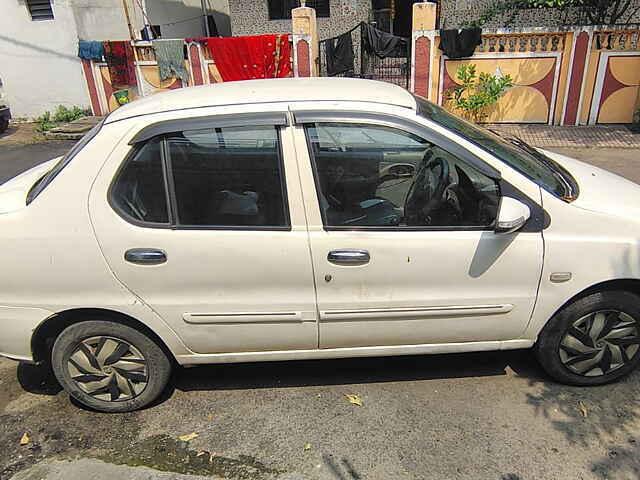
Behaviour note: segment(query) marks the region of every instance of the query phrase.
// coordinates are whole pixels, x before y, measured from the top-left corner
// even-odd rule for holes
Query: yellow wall
[[[609,58],[609,64],[611,73],[617,81],[627,86],[612,93],[601,105],[598,114],[597,123],[632,123],[635,111],[638,109],[638,100],[640,93],[640,56],[613,56]]]
[[[445,67],[449,76],[455,81],[457,69],[460,65],[472,63],[477,66],[477,74],[484,73],[495,74],[498,69],[505,75],[510,75],[514,84],[498,101],[495,106],[488,110],[487,122],[524,123],[548,123],[551,106],[543,92],[531,86],[541,81],[549,74],[554,75],[557,61],[557,57],[507,58],[482,58],[482,54],[468,60],[445,60]],[[552,86],[549,90],[549,100],[552,100]]]

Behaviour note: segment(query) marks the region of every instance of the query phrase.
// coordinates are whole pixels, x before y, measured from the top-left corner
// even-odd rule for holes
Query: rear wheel
[[[640,362],[640,297],[628,292],[618,291],[596,293],[579,299],[565,307],[552,318],[541,332],[536,347],[536,353],[540,363],[550,376],[561,382],[574,385],[600,385],[614,381],[630,373]]]
[[[106,412],[125,412],[142,408],[157,398],[165,388],[171,373],[171,362],[158,344],[142,333],[128,326],[108,321],[86,321],[71,326],[65,329],[55,341],[52,353],[52,364],[55,375],[65,390],[79,402],[93,409]]]

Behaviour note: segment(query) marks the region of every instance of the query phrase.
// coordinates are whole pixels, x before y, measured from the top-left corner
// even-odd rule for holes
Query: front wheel
[[[171,362],[161,348],[151,338],[132,328],[118,323],[106,321],[87,321],[72,325],[64,330],[55,341],[52,353],[52,364],[55,375],[62,386],[71,396],[84,405],[93,409],[105,412],[126,412],[142,408],[156,399],[166,387],[171,373]]]
[[[560,310],[541,331],[536,347],[536,353],[538,360],[546,372],[555,379],[563,383],[582,386],[606,384],[626,376],[640,363],[640,297],[632,293],[621,291],[609,291],[592,294],[579,299]]]

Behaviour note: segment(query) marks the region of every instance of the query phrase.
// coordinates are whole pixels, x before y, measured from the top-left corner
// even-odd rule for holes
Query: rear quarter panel
[[[52,314],[78,308],[102,308],[127,314],[146,324],[160,336],[174,353],[189,353],[177,337],[154,312],[141,302],[117,281],[109,269],[96,240],[88,212],[88,198],[90,189],[107,157],[131,126],[129,121],[104,126],[101,132],[91,141],[29,206],[0,216],[0,294],[0,332],[12,331],[12,341],[0,351],[17,354],[23,357],[30,356],[30,341],[32,332],[39,323],[31,315],[27,322],[12,315],[2,315],[2,311],[15,312],[14,308],[38,309]]]

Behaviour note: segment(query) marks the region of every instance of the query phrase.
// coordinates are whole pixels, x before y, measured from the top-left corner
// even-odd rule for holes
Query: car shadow
[[[167,388],[157,399],[142,409],[150,409],[169,400],[176,390],[187,392],[192,391],[241,390],[267,388],[291,388],[313,386],[343,385],[478,377],[505,376],[508,368],[531,382],[544,382],[548,379],[538,365],[530,350],[502,351],[452,354],[334,359],[204,365],[186,368],[176,368]],[[48,365],[18,364],[17,379],[24,390],[34,394],[54,396],[61,392],[62,388]],[[72,403],[83,410],[94,411],[73,399]]]
[[[62,388],[58,382],[50,366],[46,364],[39,365],[35,365],[23,363],[19,363],[17,367],[17,378],[19,383],[24,390],[30,393],[42,395],[54,396],[61,392]]]
[[[487,352],[456,354],[355,358],[323,360],[306,360],[282,362],[270,362],[210,365],[177,369],[173,387],[182,391],[251,389],[260,388],[283,388],[374,383],[493,376],[502,376],[507,374],[506,369],[510,368],[518,375],[534,381],[546,380],[545,376],[529,350],[517,350],[519,351]]]

